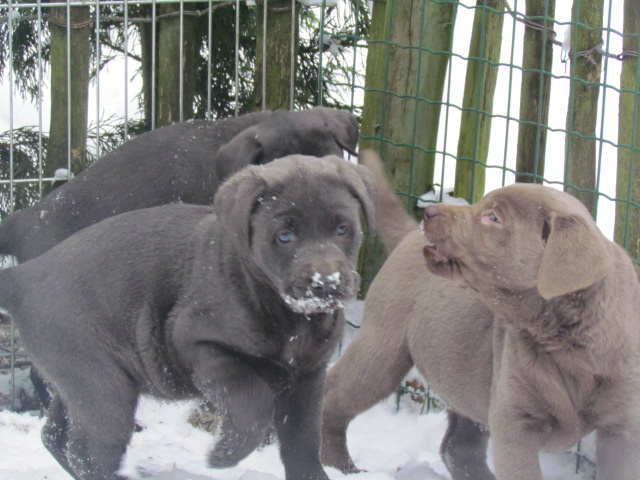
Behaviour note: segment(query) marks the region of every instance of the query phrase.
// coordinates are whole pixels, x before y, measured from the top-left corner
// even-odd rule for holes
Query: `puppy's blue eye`
[[[286,244],[291,242],[295,239],[295,235],[292,231],[288,230],[284,230],[277,235],[277,241],[282,244]]]
[[[497,223],[501,223],[500,219],[492,212],[490,213],[489,214],[489,219],[493,222]]]
[[[345,225],[341,225],[336,228],[336,234],[339,235],[344,235],[348,233],[349,229],[349,227]]]

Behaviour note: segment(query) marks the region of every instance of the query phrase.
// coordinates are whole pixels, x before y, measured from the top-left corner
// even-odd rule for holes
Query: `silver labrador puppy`
[[[79,230],[111,216],[129,211],[177,202],[204,205],[211,204],[219,184],[247,165],[265,164],[275,159],[294,154],[310,155],[320,157],[327,155],[342,155],[343,150],[353,151],[358,140],[358,125],[356,119],[348,112],[327,108],[318,107],[303,111],[265,111],[217,121],[202,120],[182,122],[144,133],[105,155],[78,176],[62,185],[34,205],[13,214],[0,224],[0,254],[16,256],[20,263],[34,258]]]
[[[494,190],[473,206],[432,205],[425,210],[424,223],[427,244],[387,184],[377,156],[362,154],[363,162],[373,170],[379,185],[378,228],[388,247],[395,248],[371,286],[366,301],[363,327],[328,376],[323,415],[323,461],[347,471],[355,468],[346,448],[345,433],[350,419],[392,391],[414,363],[449,409],[449,426],[442,444],[442,456],[454,480],[486,480],[495,478],[486,465],[487,439],[491,434],[496,477],[500,480],[542,480],[538,457],[540,449],[566,449],[593,430],[597,432],[597,475],[599,480],[640,480],[640,288],[633,265],[624,250],[604,237],[583,205],[570,195],[548,187],[518,184]],[[429,271],[421,264],[425,257]]]
[[[361,239],[360,210],[371,223],[374,216],[372,181],[367,170],[336,157],[316,158],[292,155],[263,166],[247,167],[220,187],[213,208],[178,204],[134,211],[107,219],[77,233],[39,257],[13,268],[0,271],[0,303],[16,320],[25,345],[39,369],[51,383],[55,392],[43,433],[43,442],[56,459],[77,480],[115,479],[134,426],[137,398],[144,393],[170,399],[201,397],[218,405],[224,414],[219,439],[208,459],[213,467],[233,466],[259,445],[272,421],[276,427],[287,480],[327,480],[319,459],[321,398],[326,364],[343,331],[342,302],[356,294],[359,280],[354,270]]]

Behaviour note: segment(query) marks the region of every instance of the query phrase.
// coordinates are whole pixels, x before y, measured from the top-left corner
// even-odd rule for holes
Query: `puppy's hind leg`
[[[134,429],[134,419],[138,396],[137,387],[125,372],[110,369],[104,365],[99,371],[103,374],[99,382],[95,382],[95,376],[86,375],[82,382],[75,382],[72,388],[65,392],[64,399],[67,414],[66,443],[62,466],[71,471],[75,478],[85,480],[120,480],[125,478],[117,473],[120,468],[120,464]],[[60,444],[64,438],[60,430],[51,437],[54,443]]]
[[[56,393],[50,403],[46,413],[47,419],[41,433],[42,442],[50,453],[63,468],[74,478],[79,480],[68,462],[66,454],[68,438],[68,416],[59,394]]]
[[[453,480],[495,480],[494,476],[487,467],[486,456],[489,433],[484,427],[466,417],[449,410],[448,415],[448,427],[441,445],[441,456],[451,475]]]
[[[405,342],[403,328],[379,328],[374,324],[366,323],[327,376],[325,393],[323,402],[321,460],[324,465],[335,467],[345,473],[359,472],[348,451],[346,437],[347,427],[353,418],[390,395],[394,391],[413,364]]]

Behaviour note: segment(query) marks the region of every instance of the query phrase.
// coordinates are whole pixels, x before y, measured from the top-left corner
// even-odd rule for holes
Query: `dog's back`
[[[110,304],[109,318],[123,330],[129,328],[126,324],[128,312],[137,304],[146,302],[159,308],[168,308],[179,293],[179,288],[188,272],[183,268],[184,260],[191,255],[194,228],[206,216],[212,214],[212,208],[203,206],[168,205],[126,213],[106,220],[79,232],[45,254],[15,267],[0,270],[0,305],[16,320],[28,349],[37,357],[42,343],[50,343],[51,336],[63,338],[65,329],[85,329],[90,336],[98,333],[106,325],[93,325],[91,312]],[[75,306],[84,310],[70,312],[63,299],[68,297],[70,292],[79,299]],[[96,282],[104,286],[87,291],[86,284]],[[154,291],[156,298],[145,297],[147,291]],[[157,288],[149,290],[148,285],[155,283]],[[51,323],[53,317],[65,320]]]
[[[0,226],[0,254],[15,255],[20,262],[36,257],[77,231],[110,216],[129,211],[178,201],[195,204],[211,203],[217,186],[216,171],[211,166],[215,153],[222,144],[234,138],[239,132],[268,118],[274,113],[266,111],[215,122],[207,121],[182,122],[141,134],[105,155],[76,177],[60,186],[35,205],[10,215]],[[187,189],[184,185],[185,177],[191,180]]]
[[[0,254],[15,255],[20,263],[36,257],[74,233],[101,220],[124,212],[177,202],[201,205],[211,204],[219,185],[237,171],[250,164],[264,164],[291,154],[301,154],[317,156],[341,155],[344,148],[352,152],[358,139],[357,119],[347,112],[326,108],[315,108],[299,112],[279,111],[258,112],[214,122],[201,120],[178,123],[145,133],[128,141],[103,157],[89,168],[42,199],[38,204],[9,216],[0,226]]]

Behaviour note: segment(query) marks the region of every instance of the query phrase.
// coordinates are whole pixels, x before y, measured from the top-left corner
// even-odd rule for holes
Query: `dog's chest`
[[[342,329],[342,323],[338,315],[308,316],[301,316],[300,320],[290,325],[283,334],[281,341],[281,348],[279,354],[279,361],[289,369],[300,370],[313,370],[326,362],[333,351],[340,337]]]
[[[568,449],[594,430],[597,426],[600,416],[598,413],[598,398],[597,390],[594,389],[578,398],[574,399],[575,403],[570,406],[567,404],[563,406],[555,404],[556,409],[552,409],[549,421],[551,427],[551,431],[545,443],[544,448],[549,450],[562,451]]]
[[[593,368],[591,355],[584,349],[578,349],[548,352],[534,348],[526,341],[521,341],[513,353],[518,352],[507,369],[514,368],[513,372],[526,387],[529,394],[521,407],[534,418],[539,418],[543,422],[542,431],[546,430],[548,434],[544,448],[555,450],[565,449],[576,443],[579,439],[593,430],[597,415],[596,410],[601,389],[600,381]]]

